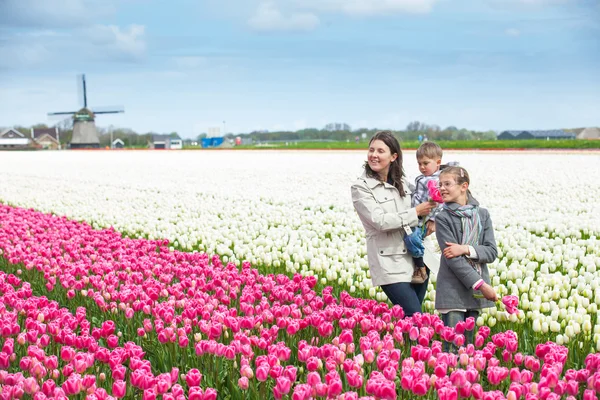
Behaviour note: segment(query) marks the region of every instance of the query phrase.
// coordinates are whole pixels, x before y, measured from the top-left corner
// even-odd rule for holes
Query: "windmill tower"
[[[80,105],[82,107],[79,111],[59,112],[52,112],[47,114],[51,116],[73,115],[73,132],[72,139],[69,145],[71,149],[84,148],[99,148],[99,140],[95,123],[95,116],[99,114],[109,114],[124,113],[123,107],[115,107],[111,109],[107,108],[88,108],[87,101],[87,95],[85,75],[78,76],[78,90]]]

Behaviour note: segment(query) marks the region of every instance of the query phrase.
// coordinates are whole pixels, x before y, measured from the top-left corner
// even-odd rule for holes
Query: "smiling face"
[[[382,180],[386,180],[391,162],[393,162],[397,159],[398,155],[397,153],[392,154],[389,147],[381,140],[374,140],[369,144],[368,155],[368,164],[372,171],[378,174]]]
[[[455,175],[448,173],[441,173],[439,180],[439,187],[441,196],[444,203],[449,203],[454,202],[462,205],[466,205],[467,199],[467,193],[469,184],[466,182],[458,183]]]

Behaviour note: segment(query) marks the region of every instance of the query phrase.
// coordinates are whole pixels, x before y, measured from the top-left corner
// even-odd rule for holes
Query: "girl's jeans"
[[[479,314],[479,310],[467,310],[467,312],[451,311],[442,315],[442,320],[445,326],[454,328],[458,322],[463,321],[470,317],[477,319]],[[443,347],[443,352],[450,352],[457,353],[458,349],[454,344],[448,342],[444,342]],[[464,332],[465,338],[465,344],[469,344],[473,343],[474,335],[474,330]]]

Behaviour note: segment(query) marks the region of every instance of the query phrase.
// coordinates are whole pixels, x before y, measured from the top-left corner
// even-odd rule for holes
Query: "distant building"
[[[31,136],[34,142],[40,146],[45,149],[49,149],[56,150],[61,148],[59,138],[58,127],[52,128],[31,128]]]
[[[10,128],[5,130],[0,133],[0,148],[7,149],[15,149],[24,148],[28,147],[30,143],[30,139],[25,136],[24,134],[13,128]]]
[[[516,136],[522,132],[522,131],[507,130],[500,133],[497,137],[498,140],[512,140],[516,139]]]
[[[149,148],[154,149],[182,149],[183,145],[183,141],[179,136],[175,137],[171,137],[170,135],[166,134],[156,134],[152,136],[152,140],[149,144]]]
[[[221,131],[220,127],[209,127],[207,136],[208,138],[219,137],[221,136]]]
[[[539,139],[544,139],[548,140],[553,139],[575,139],[576,135],[572,133],[567,132],[563,130],[524,130],[516,131],[504,131],[500,133],[497,137],[497,139],[502,140],[516,140]]]
[[[183,143],[182,139],[178,138],[171,138],[170,143],[170,149],[177,149],[179,150],[183,148]]]
[[[222,137],[211,137],[207,138],[202,138],[201,143],[202,148],[209,148],[220,147],[224,142],[224,138]]]
[[[577,136],[577,139],[600,139],[600,129],[596,127],[589,127],[591,128],[586,128],[581,131]]]
[[[126,146],[124,146],[124,143],[119,137],[112,142],[112,148],[115,149],[122,149]]]

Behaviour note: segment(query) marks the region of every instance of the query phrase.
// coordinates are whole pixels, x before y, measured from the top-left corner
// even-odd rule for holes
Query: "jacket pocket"
[[[392,246],[378,248],[378,256],[382,270],[387,274],[391,274],[395,275],[400,274],[407,274],[411,269],[410,264],[412,264],[412,260],[407,257],[407,251],[402,243]]]
[[[378,203],[383,204],[387,203],[392,202],[394,201],[394,197],[392,192],[387,190],[380,190],[373,193],[375,198]]]
[[[397,245],[393,246],[385,247],[378,248],[378,252],[380,256],[389,256],[402,255],[407,253],[407,251],[403,245]]]

